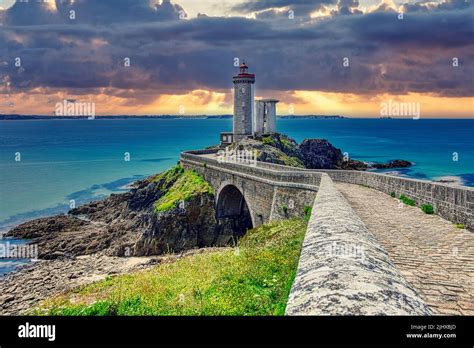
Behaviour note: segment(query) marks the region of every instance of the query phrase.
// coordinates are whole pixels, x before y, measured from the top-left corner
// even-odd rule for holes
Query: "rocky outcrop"
[[[406,161],[407,160],[402,160],[396,159],[398,160],[393,160],[386,163],[375,163],[371,164],[371,167],[378,169],[384,169],[399,168],[403,168],[408,167],[412,165],[412,162]]]
[[[257,155],[257,160],[271,163],[311,169],[330,169],[359,170],[395,168],[409,167],[413,163],[403,160],[394,160],[387,163],[368,163],[352,159],[344,155],[341,150],[335,147],[327,139],[305,139],[299,146],[296,141],[283,134],[275,133],[244,139],[230,147],[234,150],[255,150]]]
[[[230,228],[226,228],[224,224],[218,222],[216,218],[214,196],[208,194],[204,194],[194,197],[185,203],[184,206],[175,208],[158,214],[154,214],[152,220],[152,227],[142,234],[139,240],[129,245],[124,243],[120,246],[125,250],[118,252],[119,255],[123,254],[128,248],[133,255],[159,255],[164,253],[177,252],[198,247],[199,248],[209,246],[225,246],[234,242],[234,231]]]
[[[7,237],[30,239],[38,245],[39,259],[58,259],[91,254],[101,251],[110,256],[132,256],[155,255],[181,251],[198,247],[215,246],[223,246],[234,242],[235,236],[231,225],[216,220],[214,195],[206,190],[192,190],[192,185],[200,184],[196,173],[190,174],[189,182],[185,186],[187,191],[182,193],[184,198],[174,203],[172,198],[181,196],[177,184],[180,178],[187,173],[181,168],[175,167],[165,172],[135,183],[129,192],[122,194],[113,194],[104,200],[92,202],[71,210],[68,214],[33,220],[20,225],[8,232]],[[156,203],[164,200],[164,210],[157,211]],[[170,199],[167,195],[172,189],[174,193]]]
[[[304,164],[300,159],[300,152],[297,143],[293,140],[283,135],[277,134],[254,138],[247,138],[243,139],[238,143],[229,146],[234,150],[242,150],[246,149],[255,151],[257,160],[269,163],[292,166],[295,167],[304,168]]]
[[[300,157],[306,168],[313,169],[340,169],[363,170],[367,170],[368,165],[363,162],[344,157],[340,149],[338,149],[331,144],[327,139],[306,139],[299,145],[300,153]]]

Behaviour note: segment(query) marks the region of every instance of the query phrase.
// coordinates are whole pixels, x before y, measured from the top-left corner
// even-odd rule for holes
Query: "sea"
[[[179,118],[173,119],[142,118],[134,119],[116,119],[4,120],[0,122],[0,233],[30,219],[67,212],[72,206],[103,198],[112,193],[125,192],[130,184],[138,179],[160,172],[176,164],[181,151],[204,148],[219,143],[219,133],[232,131],[232,119]],[[388,170],[391,174],[430,180],[448,179],[457,181],[461,185],[474,186],[474,119],[316,119],[312,118],[296,119],[279,118],[277,122],[278,131],[286,134],[300,142],[307,138],[324,138],[354,159],[379,162],[397,159],[409,160],[416,164],[412,167],[399,170]],[[0,275],[10,271],[27,260],[0,259]],[[11,239],[12,243],[24,243]]]

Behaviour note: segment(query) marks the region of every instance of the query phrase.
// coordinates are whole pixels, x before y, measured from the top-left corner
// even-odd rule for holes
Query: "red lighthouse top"
[[[255,75],[253,74],[249,74],[248,71],[248,67],[245,62],[246,61],[243,61],[239,68],[240,68],[240,72],[238,76],[241,77],[255,77]]]
[[[243,74],[247,74],[248,72],[248,67],[245,63],[244,61],[240,66],[240,73]]]

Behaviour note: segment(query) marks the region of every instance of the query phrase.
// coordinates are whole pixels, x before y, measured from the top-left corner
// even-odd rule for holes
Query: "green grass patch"
[[[407,205],[411,206],[415,206],[416,205],[414,200],[413,200],[409,198],[404,195],[400,195],[399,199],[404,203]]]
[[[434,214],[434,209],[432,205],[430,204],[423,204],[421,207],[421,209],[424,213],[429,214]]]
[[[182,201],[186,201],[198,194],[205,193],[213,194],[213,189],[198,173],[193,170],[185,170],[181,167],[177,166],[159,175],[155,180],[164,182],[166,184],[175,181],[164,195],[160,199],[155,202],[154,207],[156,212],[163,212],[174,208]]]
[[[305,206],[304,209],[304,219],[305,221],[309,221],[309,220],[311,216],[312,211],[312,207],[310,206]]]
[[[265,136],[261,138],[263,143],[268,145],[275,146],[276,144],[272,136]]]
[[[390,194],[391,197],[395,198],[396,197],[396,193],[392,191]]]
[[[284,315],[287,299],[295,276],[302,244],[307,224],[301,219],[292,219],[277,222],[251,230],[238,242],[238,247],[230,250],[211,252],[184,257],[175,262],[161,264],[149,270],[125,275],[114,276],[90,285],[79,288],[71,292],[43,301],[32,314],[45,315],[236,315]]]
[[[177,165],[159,174],[154,177],[153,181],[156,182],[160,183],[162,187],[167,187],[174,183],[184,172],[184,168],[179,165]]]
[[[278,158],[284,162],[284,165],[293,167],[304,168],[304,164],[301,161],[301,160],[295,157],[292,157],[287,155],[282,152],[281,152],[282,154]]]
[[[297,145],[294,143],[287,137],[283,135],[280,136],[280,141],[282,145],[286,151],[293,151],[296,149]]]
[[[461,229],[465,229],[465,225],[461,223],[457,223],[459,224],[455,224],[455,227]]]

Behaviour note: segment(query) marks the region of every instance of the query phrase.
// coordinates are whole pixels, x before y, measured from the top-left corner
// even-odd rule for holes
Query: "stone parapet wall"
[[[289,167],[292,170],[283,171],[278,168],[264,165],[263,167],[259,161],[256,165],[241,164],[230,162],[220,162],[216,159],[202,156],[198,154],[186,152],[181,154],[181,162],[189,161],[208,165],[209,166],[214,166],[215,170],[231,171],[237,174],[246,174],[254,177],[256,180],[261,179],[266,179],[277,182],[292,183],[296,183],[314,186],[318,186],[321,178],[321,173],[312,171],[302,171],[295,168]]]
[[[270,218],[270,221],[286,219],[294,217],[305,218],[305,208],[310,207],[312,208],[317,192],[312,190],[304,190],[296,188],[286,187],[275,187]]]
[[[440,183],[413,179],[370,172],[337,170],[324,170],[333,179],[331,180],[361,185],[376,189],[390,195],[393,191],[398,199],[402,194],[409,198],[414,200],[418,206],[425,204],[431,204],[434,208],[435,213],[448,220],[454,223],[464,224],[466,228],[472,231],[474,230],[474,189],[469,187],[455,187]]]
[[[430,315],[431,311],[415,291],[407,282],[396,268],[385,251],[334,185],[329,176],[324,174],[317,194],[302,249],[296,277],[291,290],[286,310],[286,315]]]

